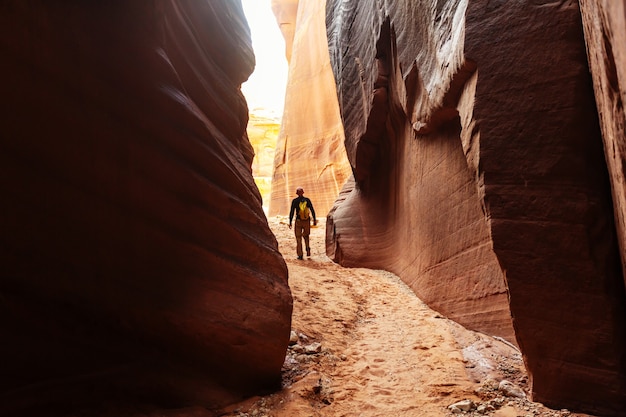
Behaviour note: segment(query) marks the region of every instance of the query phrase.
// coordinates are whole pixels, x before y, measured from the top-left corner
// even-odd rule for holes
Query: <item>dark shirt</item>
[[[302,196],[300,196],[293,199],[292,202],[289,217],[289,222],[290,226],[292,223],[292,219],[297,211],[299,207],[299,203],[303,201],[307,201],[307,207],[310,209],[314,222],[316,222],[316,215],[312,203],[309,198]]]

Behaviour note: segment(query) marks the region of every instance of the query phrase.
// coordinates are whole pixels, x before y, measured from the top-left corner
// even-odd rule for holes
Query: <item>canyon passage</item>
[[[527,377],[519,350],[503,340],[466,329],[429,308],[395,275],[385,271],[362,268],[344,268],[330,261],[324,251],[325,219],[319,220],[318,226],[311,229],[311,257],[297,261],[293,231],[288,228],[288,219],[282,215],[268,218],[289,270],[289,283],[295,301],[291,328],[300,337],[289,347],[283,369],[283,389],[265,396],[257,396],[225,408],[218,415],[226,417],[270,416],[275,417],[310,416],[454,416],[448,406],[464,400],[472,400],[471,414],[479,415],[477,409],[494,416],[588,416],[563,410],[552,410],[524,399],[508,395],[497,388],[504,379],[527,392]]]

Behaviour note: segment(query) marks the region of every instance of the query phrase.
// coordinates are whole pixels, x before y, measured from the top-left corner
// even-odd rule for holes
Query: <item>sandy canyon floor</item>
[[[226,417],[361,416],[422,416],[485,415],[498,417],[567,416],[589,416],[564,410],[553,410],[515,395],[528,394],[528,380],[519,351],[503,340],[467,330],[430,309],[404,284],[393,274],[383,271],[344,268],[332,263],[325,254],[324,238],[326,225],[323,220],[311,231],[312,257],[296,260],[294,235],[283,216],[268,219],[289,269],[289,281],[294,300],[292,327],[296,337],[288,351],[283,370],[283,389],[270,395],[253,398],[220,411],[219,415]],[[462,401],[455,413],[448,406]]]

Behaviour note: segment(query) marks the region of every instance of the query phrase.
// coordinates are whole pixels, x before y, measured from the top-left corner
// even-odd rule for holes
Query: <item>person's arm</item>
[[[289,222],[289,228],[293,227],[292,226],[292,219],[296,210],[296,205],[294,201],[292,201],[291,208],[290,207]]]
[[[313,217],[313,222],[315,226],[317,223],[315,211],[313,207],[313,205],[310,199],[306,199],[308,200],[309,207],[311,211],[311,213]]]

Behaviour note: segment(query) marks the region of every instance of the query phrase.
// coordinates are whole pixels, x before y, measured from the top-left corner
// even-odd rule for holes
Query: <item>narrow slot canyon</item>
[[[528,399],[528,379],[519,349],[502,338],[469,330],[433,310],[417,298],[412,290],[395,275],[385,271],[362,268],[345,268],[331,261],[324,252],[325,228],[324,220],[311,229],[311,256],[301,260],[295,258],[295,241],[286,216],[270,217],[270,222],[288,266],[290,287],[293,295],[292,338],[282,370],[282,385],[280,390],[230,405],[218,411],[217,415],[228,417],[271,416],[277,417],[300,416],[452,416],[463,409],[479,415],[512,416],[588,416],[564,410],[553,410]]]
[[[0,417],[224,417],[361,416],[626,417],[626,196],[623,164],[626,138],[626,0],[504,1],[482,0],[160,0],[122,4],[9,0],[0,4],[1,93],[7,107],[1,117],[0,292]],[[290,210],[298,186],[313,203],[318,223],[311,226],[311,253],[298,257]],[[257,19],[272,23],[272,29],[255,27]],[[273,54],[269,59],[259,52],[268,46]]]

